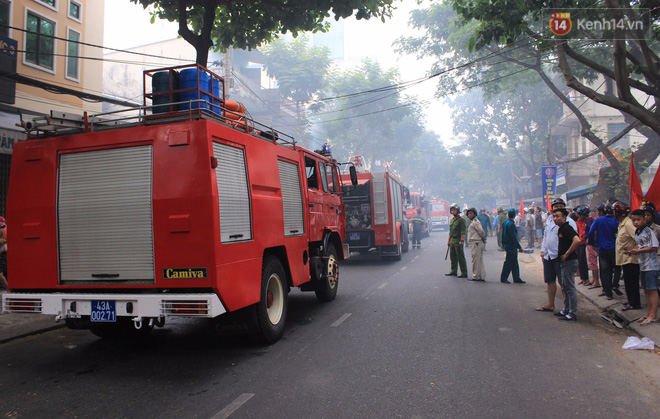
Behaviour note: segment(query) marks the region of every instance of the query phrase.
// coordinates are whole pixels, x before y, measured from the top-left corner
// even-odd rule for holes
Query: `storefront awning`
[[[27,138],[27,135],[23,129],[17,127],[16,124],[20,122],[20,116],[17,114],[0,111],[0,154],[12,154],[15,142],[23,140]]]
[[[568,200],[574,199],[579,197],[593,193],[595,191],[597,183],[592,183],[594,184],[585,185],[572,189],[566,192],[566,196]]]

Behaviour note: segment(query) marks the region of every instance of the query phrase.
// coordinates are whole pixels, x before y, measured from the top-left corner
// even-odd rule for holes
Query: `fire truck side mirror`
[[[349,167],[349,171],[351,182],[352,185],[355,186],[358,184],[356,169],[354,165],[352,165]]]

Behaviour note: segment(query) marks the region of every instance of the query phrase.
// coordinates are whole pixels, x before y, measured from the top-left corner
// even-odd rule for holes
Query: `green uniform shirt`
[[[449,231],[451,239],[460,241],[462,235],[466,235],[466,224],[464,219],[460,217],[453,217],[450,221],[450,226]]]
[[[503,213],[502,213],[498,215],[498,225],[501,226],[507,218],[507,217],[508,216]]]

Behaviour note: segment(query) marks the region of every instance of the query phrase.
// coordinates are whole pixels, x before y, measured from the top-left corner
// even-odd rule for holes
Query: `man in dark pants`
[[[418,212],[416,216],[412,218],[413,232],[412,245],[413,249],[421,249],[421,240],[423,233],[423,229],[425,221],[421,216],[421,208],[418,208],[416,212]]]
[[[580,244],[580,238],[578,234],[566,221],[569,212],[564,208],[553,209],[553,221],[559,227],[558,232],[558,258],[561,264],[560,269],[560,282],[564,296],[564,309],[554,315],[560,316],[559,320],[568,321],[577,321],[576,315],[578,302],[577,293],[575,286],[574,277],[578,267],[577,249]]]
[[[616,241],[616,265],[622,267],[622,271],[626,294],[628,301],[623,306],[622,311],[641,309],[641,305],[639,288],[640,282],[640,266],[637,254],[630,254],[629,251],[637,247],[635,239],[636,229],[632,221],[628,216],[630,209],[627,204],[618,201],[613,204],[613,208],[615,219],[619,221],[618,230]]]
[[[508,278],[509,274],[513,274],[513,282],[522,284],[525,283],[520,277],[517,252],[522,252],[522,248],[518,240],[514,219],[516,215],[516,212],[513,208],[508,210],[508,217],[502,225],[502,244],[506,252],[506,257],[503,266],[501,276],[501,282],[509,284]]]
[[[466,227],[465,220],[460,215],[460,209],[457,204],[452,204],[450,208],[450,212],[453,217],[450,221],[449,236],[447,244],[450,250],[451,269],[450,272],[445,274],[445,276],[458,276],[458,267],[460,266],[461,275],[458,277],[467,278],[467,265],[463,249],[465,241],[466,231]]]
[[[618,290],[618,285],[620,274],[620,268],[617,270],[616,263],[615,245],[618,226],[619,222],[613,216],[612,204],[608,204],[605,208],[605,216],[597,218],[593,223],[589,231],[588,240],[591,243],[596,243],[599,259],[599,271],[603,292],[598,296],[604,296],[609,300],[613,300],[613,286],[615,281]]]

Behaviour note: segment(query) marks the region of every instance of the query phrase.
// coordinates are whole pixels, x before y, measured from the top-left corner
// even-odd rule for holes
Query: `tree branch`
[[[532,69],[537,72],[544,82],[557,97],[561,100],[564,105],[568,107],[577,118],[580,124],[580,132],[582,136],[586,138],[603,154],[613,167],[617,167],[621,165],[609,149],[603,142],[592,130],[591,124],[587,120],[580,110],[564,95],[550,79],[545,72],[540,64],[541,53],[536,52],[537,63],[533,65],[519,61],[510,57],[504,56],[504,58],[519,65]],[[550,153],[550,144],[548,148],[548,153]],[[549,140],[552,140],[550,135]]]
[[[564,42],[555,38],[555,44],[557,49],[558,65],[564,75],[567,86],[571,87],[594,101],[630,114],[644,124],[647,125],[657,133],[660,133],[660,120],[657,115],[640,105],[636,106],[623,100],[607,96],[599,93],[592,89],[587,87],[576,79],[566,59],[566,52],[564,46]]]

